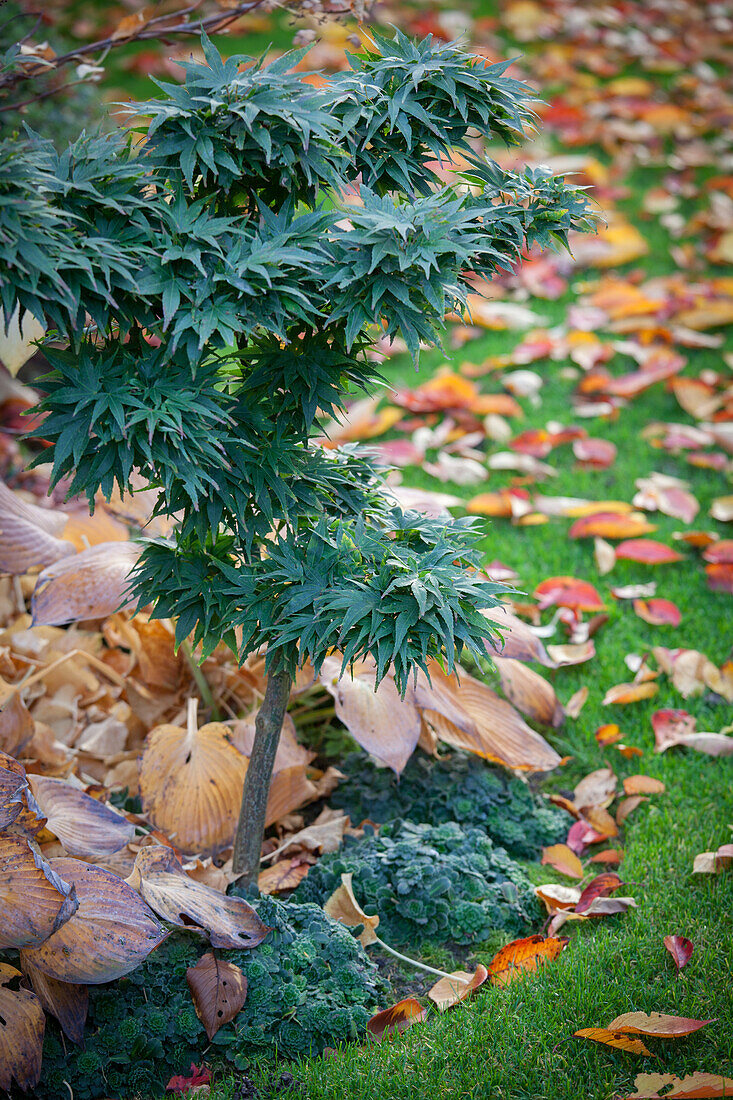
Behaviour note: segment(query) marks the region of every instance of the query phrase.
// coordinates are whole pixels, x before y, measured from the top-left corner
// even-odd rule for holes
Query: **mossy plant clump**
[[[530,859],[535,858],[543,846],[563,841],[571,822],[566,814],[542,804],[525,783],[489,766],[482,760],[455,750],[447,756],[435,759],[421,753],[414,754],[399,778],[390,769],[378,767],[363,753],[351,753],[343,762],[343,770],[349,776],[330,797],[331,805],[349,814],[354,824],[367,818],[379,824],[402,818],[440,825],[452,820],[464,825],[481,827],[515,858]]]
[[[211,1045],[197,1016],[186,981],[186,972],[210,947],[195,934],[176,933],[158,947],[136,971],[113,983],[91,987],[84,1048],[76,1047],[62,1036],[54,1021],[48,1021],[44,1045],[43,1072],[36,1094],[44,1100],[56,1100],[73,1090],[74,1100],[91,1100],[98,1097],[161,1097],[172,1074],[188,1074],[191,1062],[244,1071],[256,1057],[276,1053],[286,1058],[318,1053],[345,1040],[363,1037],[370,1016],[389,1002],[390,990],[352,933],[313,905],[286,904],[267,897],[254,902],[260,916],[273,930],[262,945],[250,950],[216,951],[217,956],[237,964],[248,978],[247,1002],[232,1022],[219,1030]]]
[[[482,941],[497,931],[512,937],[523,935],[540,919],[540,910],[531,884],[522,868],[501,848],[495,846],[483,830],[450,822],[437,826],[399,821],[383,826],[378,835],[371,834],[357,840],[347,840],[342,851],[321,857],[293,896],[298,901],[313,901],[323,904],[341,882],[341,874],[352,872],[355,897],[367,913],[380,914],[379,934],[390,944],[414,947],[422,942],[468,944]]]

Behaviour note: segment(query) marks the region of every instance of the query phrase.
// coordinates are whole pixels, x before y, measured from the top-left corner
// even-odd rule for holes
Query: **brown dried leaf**
[[[701,853],[694,858],[693,873],[703,874],[718,873],[729,868],[733,865],[733,843],[720,846],[715,852],[707,852]]]
[[[54,1016],[58,1021],[65,1035],[74,1043],[82,1044],[89,1000],[87,986],[59,981],[47,975],[25,957],[22,961],[23,971],[31,983],[33,989],[45,1011]]]
[[[582,864],[578,856],[565,844],[557,844],[543,848],[541,861],[542,865],[549,865],[568,877],[578,879],[582,879],[584,875]]]
[[[7,487],[4,482],[0,481],[0,515],[2,519],[0,526],[0,572],[23,574],[38,566],[48,566],[75,553],[72,544],[60,537],[68,517],[63,513],[33,505]]]
[[[102,868],[69,858],[50,859],[51,869],[74,886],[78,899],[78,910],[64,924],[39,946],[24,948],[20,955],[22,964],[29,962],[46,974],[59,981],[77,984],[99,984],[111,981],[135,969],[167,935],[145,903],[126,882]]]
[[[441,978],[428,992],[428,996],[436,1005],[440,1011],[445,1011],[468,997],[485,982],[488,976],[488,969],[480,963],[473,974],[465,971],[455,971],[448,977]]]
[[[238,966],[231,962],[217,958],[209,951],[201,957],[195,966],[187,969],[186,980],[190,990],[197,1015],[203,1024],[210,1041],[220,1028],[231,1021],[241,1009],[246,1001],[248,984],[246,976]]]
[[[557,667],[540,640],[532,631],[528,625],[510,611],[507,607],[502,605],[482,612],[497,628],[501,635],[494,640],[485,642],[487,651],[491,657],[500,657],[526,661],[533,660],[548,668]]]
[[[502,689],[509,700],[518,710],[534,722],[558,728],[562,725],[565,716],[563,708],[557,697],[551,684],[531,668],[512,658],[495,657],[494,662],[500,678]]]
[[[354,895],[352,883],[353,873],[342,873],[341,878],[341,884],[327,900],[323,907],[328,916],[350,927],[364,925],[363,929],[358,938],[364,948],[378,940],[375,930],[380,920],[378,915],[368,916],[361,908]]]
[[[310,869],[311,863],[299,856],[291,859],[285,859],[277,862],[259,873],[258,880],[258,888],[260,893],[270,895],[286,891],[294,890],[307,875]]]
[[[616,812],[616,824],[621,825],[626,819],[638,806],[644,802],[649,801],[648,797],[638,795],[634,795],[623,799],[619,803]]]
[[[29,775],[30,786],[41,810],[47,820],[46,828],[58,838],[70,856],[91,860],[113,854],[121,849],[132,840],[135,834],[134,827],[121,814],[63,780],[39,775]]]
[[[174,851],[162,844],[143,847],[138,853],[132,873],[126,881],[159,916],[171,924],[188,928],[193,926],[206,933],[213,947],[230,948],[247,948],[256,946],[264,940],[270,930],[260,919],[253,908],[242,898],[225,895],[186,875]]]
[[[0,911],[4,915],[0,927],[0,948],[19,948],[41,944],[60,929],[75,913],[79,905],[73,884],[61,877],[60,872],[43,859],[34,845],[24,836],[6,832],[0,834]]]
[[[711,1019],[702,1020],[657,1013],[630,1012],[620,1015],[607,1026],[612,1030],[633,1034],[640,1034],[665,1038],[674,1038],[688,1035],[715,1021]]]
[[[415,998],[405,998],[388,1009],[382,1011],[373,1016],[367,1024],[367,1030],[371,1038],[376,1041],[380,1041],[386,1036],[402,1032],[412,1025],[425,1021],[427,1013]]]
[[[35,723],[29,711],[22,698],[20,691],[16,691],[0,711],[0,750],[14,757],[18,757],[34,736],[35,728]]]
[[[23,1091],[33,1090],[39,1082],[41,1071],[45,1016],[39,1000],[33,992],[22,987],[16,990],[7,989],[9,982],[21,976],[20,971],[6,963],[0,961],[0,1088],[9,1093],[14,1080]]]
[[[130,606],[134,601],[126,597],[129,584],[129,575],[142,550],[137,544],[114,541],[100,544],[46,567],[39,576],[32,599],[33,625],[56,625],[106,617],[123,606]]]

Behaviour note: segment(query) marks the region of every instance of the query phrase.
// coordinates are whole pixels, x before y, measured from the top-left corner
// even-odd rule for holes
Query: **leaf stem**
[[[454,975],[445,972],[404,955],[397,951],[375,935],[374,942],[390,954],[401,961],[409,965],[444,978],[454,979]]]

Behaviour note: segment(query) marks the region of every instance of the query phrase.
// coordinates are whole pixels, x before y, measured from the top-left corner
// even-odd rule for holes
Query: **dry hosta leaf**
[[[196,965],[187,969],[186,980],[190,990],[197,1015],[203,1024],[210,1041],[218,1030],[233,1019],[244,1005],[247,994],[247,978],[239,967],[231,962],[217,958],[209,951],[201,957]]]
[[[659,780],[649,776],[639,774],[627,777],[623,781],[623,786],[624,790],[627,795],[652,794],[663,793],[666,789],[664,783]]]
[[[481,612],[498,628],[501,636],[485,643],[487,651],[491,657],[513,658],[522,661],[533,660],[546,667],[552,668],[556,667],[539,638],[534,634],[531,628],[505,606],[501,605]]]
[[[415,698],[425,717],[441,740],[508,767],[531,771],[548,771],[560,763],[560,757],[550,745],[524,721],[514,708],[484,684],[462,671],[446,676],[436,661],[430,661],[429,666],[431,684],[420,671],[415,691]]]
[[[23,1091],[33,1090],[40,1080],[45,1017],[40,1001],[34,993],[22,987],[12,990],[7,987],[11,981],[22,976],[19,970],[4,962],[0,962],[0,1088],[9,1093],[14,1080]]]
[[[4,752],[0,752],[0,829],[4,829],[18,819],[26,807],[25,797],[28,786],[28,782],[24,767],[15,759]]]
[[[5,831],[0,837],[0,949],[34,946],[42,943],[55,933],[72,917],[78,906],[78,899],[72,884],[63,878],[60,871],[46,862],[26,837]]]
[[[541,863],[545,865],[550,865],[561,873],[571,878],[582,879],[584,875],[582,864],[577,855],[565,844],[557,844],[543,848]]]
[[[21,308],[18,302],[6,326],[5,313],[0,308],[0,360],[11,376],[15,377],[20,369],[37,351],[36,342],[44,336],[46,329],[29,310],[24,309],[21,317]]]
[[[638,806],[647,801],[649,801],[648,797],[640,795],[635,795],[622,799],[619,803],[616,812],[616,821],[618,825],[622,825],[626,819]]]
[[[564,711],[551,684],[531,668],[514,659],[497,657],[494,662],[500,678],[502,688],[508,699],[522,713],[535,722],[557,728],[562,725],[564,718]]]
[[[187,729],[172,725],[158,726],[149,733],[140,762],[139,786],[144,810],[153,824],[172,839],[181,851],[209,855],[231,844],[236,826],[248,762],[230,742],[228,726],[215,722],[196,728],[195,714],[190,713]]]
[[[436,1005],[440,1011],[445,1011],[468,997],[485,982],[488,976],[488,969],[480,963],[473,974],[465,971],[455,971],[448,977],[441,978],[428,992],[428,996]]]
[[[13,694],[0,712],[0,751],[12,757],[18,757],[34,736],[35,728],[35,723],[19,691]]]
[[[631,1037],[623,1032],[616,1032],[608,1028],[584,1028],[575,1032],[573,1037],[582,1037],[600,1043],[637,1055],[653,1056],[652,1053],[640,1039]]]
[[[72,544],[60,537],[68,517],[63,513],[33,505],[11,490],[0,479],[0,571],[15,574],[22,574],[35,567],[50,565],[75,553]]]
[[[541,935],[537,934],[511,942],[504,946],[494,957],[488,967],[488,972],[491,983],[495,985],[506,985],[520,977],[525,973],[536,971],[540,965],[557,959],[568,944],[568,939],[564,937],[559,938],[553,937],[545,938]]]
[[[248,948],[256,946],[264,940],[270,930],[260,919],[253,908],[242,898],[225,895],[186,875],[174,851],[163,844],[143,847],[138,853],[132,873],[126,881],[158,915],[171,924],[205,932],[213,947],[230,948]]]
[[[640,1034],[665,1038],[674,1038],[688,1035],[715,1021],[710,1019],[704,1020],[676,1016],[655,1012],[650,1013],[636,1012],[629,1012],[616,1017],[608,1026],[610,1030],[634,1034]]]
[[[24,948],[21,954],[22,963],[28,962],[58,981],[85,984],[99,984],[111,981],[135,969],[167,935],[141,897],[123,880],[98,866],[92,866],[70,857],[50,860],[52,870],[74,885],[78,899],[78,910],[64,924],[39,946]]]
[[[409,689],[403,700],[390,676],[383,679],[375,692],[375,674],[373,664],[364,662],[355,667],[353,679],[348,672],[340,677],[341,662],[338,657],[330,657],[323,663],[320,679],[334,699],[336,715],[342,721],[356,741],[369,753],[389,766],[399,775],[415,749],[420,736],[421,722]]]
[[[352,883],[353,873],[342,873],[341,878],[341,884],[327,900],[323,907],[328,916],[350,927],[361,925],[365,926],[358,937],[363,947],[379,941],[375,931],[380,919],[378,915],[370,916],[364,913],[354,896]]]
[[[130,572],[136,563],[141,551],[140,546],[116,541],[99,544],[72,557],[63,559],[45,568],[39,576],[32,599],[33,624],[57,625],[108,616],[123,606],[129,606],[133,601],[127,597]]]
[[[603,700],[603,705],[625,705],[653,697],[659,690],[658,686],[653,680],[638,682],[624,683],[613,686],[606,693]]]
[[[47,820],[46,828],[58,838],[70,856],[91,860],[113,854],[121,849],[132,840],[135,834],[134,827],[121,814],[63,780],[39,775],[30,775],[29,782],[34,796]]]
[[[281,860],[259,873],[258,880],[258,888],[260,893],[269,895],[294,890],[306,876],[310,869],[311,863],[300,857]]]
[[[733,865],[733,843],[720,846],[715,852],[706,852],[698,854],[694,859],[693,868],[693,873],[703,874],[718,873],[729,868]]]
[[[733,1097],[733,1079],[724,1077],[720,1075],[698,1071],[681,1079],[672,1074],[656,1073],[637,1075],[634,1082],[636,1091],[622,1100],[705,1100],[705,1098]]]
[[[318,787],[308,776],[304,764],[282,769],[273,775],[269,789],[265,822],[268,827],[277,821],[281,820],[300,807],[321,797]]]
[[[87,986],[59,981],[47,975],[25,957],[22,961],[23,970],[43,1008],[57,1019],[65,1035],[73,1042],[82,1044],[89,1000]]]
[[[409,1027],[426,1019],[427,1013],[415,998],[405,998],[388,1009],[382,1011],[373,1016],[367,1024],[367,1030],[371,1038],[376,1041],[380,1041],[386,1036],[404,1031]]]

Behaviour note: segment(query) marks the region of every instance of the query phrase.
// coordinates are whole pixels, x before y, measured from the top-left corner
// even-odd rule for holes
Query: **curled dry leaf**
[[[547,646],[547,652],[556,667],[570,666],[584,663],[593,658],[596,652],[593,640],[589,638],[580,644],[560,644]]]
[[[102,868],[69,858],[58,858],[50,861],[52,869],[75,887],[78,899],[78,909],[71,918],[39,946],[24,948],[21,954],[22,966],[28,962],[58,981],[85,984],[99,984],[111,981],[135,969],[167,935],[143,900],[126,882]]]
[[[16,691],[0,712],[0,751],[14,758],[19,756],[23,750],[33,738],[35,731],[35,723],[23,699],[20,691]]]
[[[557,728],[561,726],[565,716],[563,708],[551,684],[531,668],[514,659],[497,657],[494,661],[500,680],[502,689],[511,703],[522,713],[536,723]]]
[[[343,841],[344,834],[350,819],[341,811],[332,811],[326,807],[312,824],[286,838],[280,846],[263,858],[269,860],[293,847],[304,848],[310,851],[326,854],[338,851]]]
[[[693,869],[693,873],[702,874],[714,874],[729,869],[733,864],[733,843],[720,846],[715,852],[707,852],[701,853],[694,858]]]
[[[172,725],[158,726],[149,733],[139,765],[139,782],[143,808],[152,824],[169,836],[182,851],[209,855],[231,844],[238,816],[247,766],[247,761],[230,742],[228,726],[216,722],[205,724],[199,730],[190,715],[187,729]]]
[[[632,605],[635,613],[643,620],[651,625],[678,627],[681,621],[681,614],[679,608],[671,601],[661,598],[653,598],[648,600],[638,599],[634,600]]]
[[[306,876],[310,869],[311,863],[301,857],[281,860],[259,873],[258,880],[258,888],[260,893],[269,895],[294,890]]]
[[[665,947],[671,956],[676,966],[677,974],[689,962],[694,950],[694,945],[688,938],[678,935],[666,935],[663,941]]]
[[[393,1034],[402,1032],[414,1024],[422,1022],[427,1018],[427,1012],[416,999],[410,997],[400,1001],[391,1007],[378,1013],[371,1018],[367,1024],[367,1032],[374,1041],[380,1041],[385,1037]]]
[[[43,859],[34,845],[25,836],[7,832],[0,835],[0,949],[29,947],[41,944],[60,929],[77,910],[79,903],[73,884],[63,878],[59,868],[53,867]]]
[[[340,657],[328,657],[323,665],[320,680],[334,699],[336,716],[342,721],[356,741],[369,753],[393,769],[397,775],[401,773],[414,750],[420,737],[421,722],[409,689],[404,699],[400,695],[392,678],[385,677],[375,692],[375,671],[372,662],[362,662],[355,667],[353,678],[348,672],[340,677],[341,663]]]
[[[526,973],[535,971],[543,964],[557,959],[570,941],[564,937],[546,937],[536,934],[512,942],[504,946],[494,957],[488,967],[488,973],[491,983],[495,985],[507,985]]]
[[[516,659],[522,661],[536,661],[543,666],[551,668],[557,667],[548,654],[543,644],[528,625],[506,607],[502,605],[482,612],[499,630],[501,637],[485,643],[490,656]]]
[[[543,848],[541,861],[542,865],[549,865],[568,877],[578,879],[582,879],[584,875],[582,864],[578,856],[565,844],[557,844]]]
[[[637,1075],[634,1082],[636,1091],[622,1100],[703,1100],[703,1098],[733,1097],[733,1079],[724,1077],[720,1075],[698,1071],[681,1079],[672,1074],[654,1073]]]
[[[162,919],[177,926],[205,932],[214,948],[248,948],[256,946],[265,939],[270,929],[243,898],[225,895],[186,875],[174,851],[162,844],[143,847],[138,853],[132,873],[126,881]]]
[[[10,1093],[13,1081],[25,1092],[34,1089],[40,1080],[45,1019],[43,1008],[35,993],[22,987],[15,990],[8,988],[10,982],[22,976],[16,968],[4,962],[0,962],[0,1088]]]
[[[455,971],[448,977],[441,978],[428,992],[428,996],[436,1005],[440,1011],[445,1011],[467,998],[486,981],[489,973],[485,966],[479,964],[473,974],[463,971]]]
[[[354,895],[352,883],[353,873],[342,873],[341,878],[341,884],[325,903],[323,907],[328,916],[350,927],[361,925],[365,926],[358,937],[363,947],[367,947],[378,940],[375,932],[380,920],[379,915],[369,916],[362,910]]]
[[[121,849],[132,840],[136,830],[121,814],[63,780],[32,774],[29,778],[31,789],[47,821],[46,828],[58,838],[70,856],[91,860],[113,854]]]
[[[623,779],[623,787],[626,795],[653,794],[663,793],[666,789],[664,783],[659,780],[649,776],[638,774]]]
[[[658,685],[652,680],[638,682],[624,683],[613,686],[606,693],[603,700],[603,705],[626,705],[653,697],[659,690]]]
[[[589,688],[585,685],[573,694],[564,707],[565,715],[573,720],[578,718],[589,696]]]
[[[715,1021],[710,1019],[702,1020],[658,1013],[629,1012],[616,1017],[608,1026],[610,1030],[633,1034],[640,1034],[665,1038],[674,1038],[688,1035]]]
[[[655,737],[655,751],[661,753],[674,746],[685,746],[712,756],[724,756],[733,755],[733,739],[724,732],[696,732],[696,719],[684,710],[666,709],[655,712],[651,719]]]
[[[210,1041],[218,1030],[233,1019],[244,1005],[247,994],[247,978],[239,967],[231,962],[217,958],[209,951],[201,957],[195,966],[187,969],[186,980],[190,990],[197,1015],[203,1024]]]
[[[99,544],[72,557],[66,557],[44,569],[38,578],[32,601],[33,625],[56,625],[107,617],[123,606],[130,606],[134,601],[127,597],[130,573],[137,561],[142,547],[134,544],[116,541]]]
[[[40,566],[48,566],[75,553],[71,543],[59,537],[68,519],[65,513],[39,507],[30,503],[12,491],[0,479],[0,514],[2,521],[0,528],[0,571],[18,575]]]
[[[57,1019],[65,1035],[73,1042],[82,1044],[89,1000],[87,986],[59,981],[44,973],[27,958],[23,958],[22,963],[23,970],[44,1010]]]
[[[619,1031],[614,1031],[609,1028],[584,1028],[575,1032],[573,1037],[580,1037],[610,1046],[635,1055],[654,1056],[641,1040]]]
[[[28,789],[28,782],[24,767],[17,760],[2,751],[0,757],[0,829],[4,829],[18,819],[26,807],[25,795]]]

